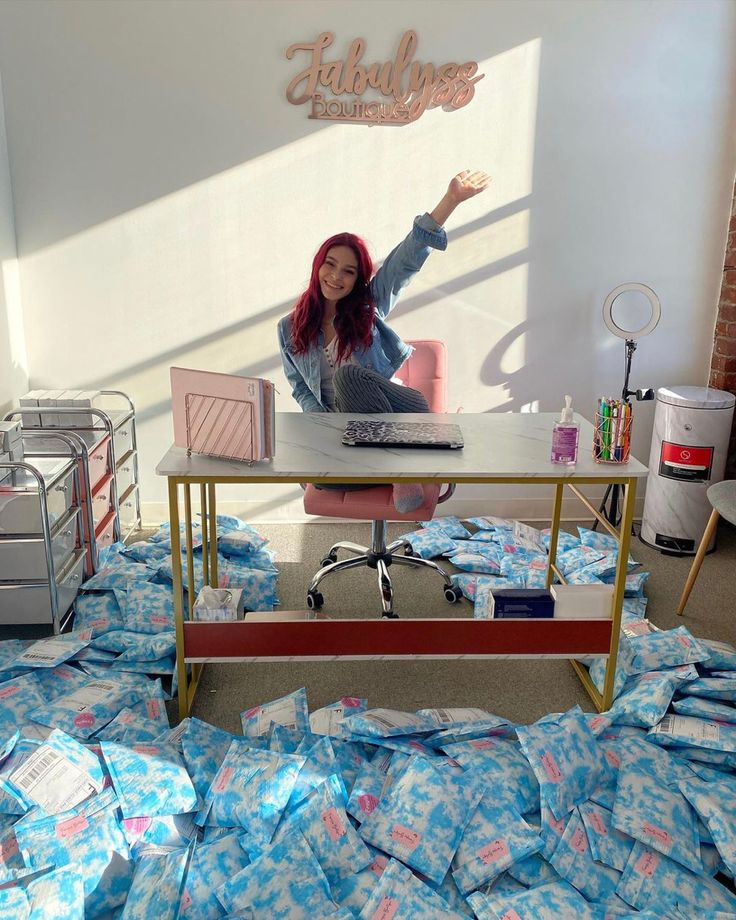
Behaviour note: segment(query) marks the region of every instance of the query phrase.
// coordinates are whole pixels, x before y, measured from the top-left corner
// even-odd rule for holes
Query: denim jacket
[[[353,354],[358,364],[375,371],[390,379],[413,351],[384,320],[396,304],[403,289],[420,269],[433,249],[446,250],[447,239],[444,229],[433,220],[428,213],[415,219],[411,232],[386,258],[369,284],[376,311],[371,343],[367,348],[358,348]],[[324,345],[324,333],[320,330],[317,342],[305,352],[298,354],[294,352],[291,335],[291,319],[289,315],[279,320],[278,331],[280,353],[285,373],[294,397],[305,412],[329,412],[321,400],[320,352]]]

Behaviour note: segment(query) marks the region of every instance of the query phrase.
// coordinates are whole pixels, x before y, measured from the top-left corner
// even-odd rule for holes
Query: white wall
[[[733,45],[736,9],[728,0],[682,2],[599,0],[428,3],[296,2],[19,2],[8,0],[0,6],[0,72],[3,78],[31,386],[107,386],[128,391],[137,403],[146,517],[162,518],[165,489],[152,470],[171,440],[167,368],[172,364],[270,376],[281,390],[278,409],[295,409],[280,368],[274,327],[306,283],[312,254],[327,235],[346,228],[365,235],[378,259],[406,233],[413,215],[435,205],[451,175],[467,166],[485,169],[495,177],[491,190],[455,212],[448,224],[450,248],[430,260],[394,315],[396,328],[405,337],[433,334],[447,340],[451,354],[451,402],[469,411],[558,410],[567,391],[590,418],[597,396],[621,389],[624,344],[605,331],[599,311],[607,292],[623,281],[640,280],[656,289],[664,306],[661,326],[638,346],[633,385],[706,383],[736,159]],[[419,33],[418,60],[435,62],[478,60],[485,75],[471,104],[454,114],[435,109],[408,127],[325,126],[285,100],[285,87],[305,61],[286,61],[285,48],[327,29],[336,33],[336,57],[359,35],[367,40],[366,61],[389,61],[407,27]],[[224,496],[264,518],[300,517],[300,490],[265,486]],[[455,507],[462,512],[491,500],[497,512],[534,515],[539,491],[459,488]],[[637,405],[634,451],[647,459],[653,406]]]
[[[22,311],[20,297],[12,195],[4,112],[2,84],[0,79],[0,413],[4,413],[17,405],[18,397],[28,390],[28,379]]]

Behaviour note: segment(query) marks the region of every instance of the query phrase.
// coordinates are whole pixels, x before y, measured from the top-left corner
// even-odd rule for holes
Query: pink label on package
[[[90,626],[93,628],[101,628],[109,625],[111,620],[103,618],[99,618],[90,622]]]
[[[58,822],[56,826],[56,831],[57,837],[62,838],[73,836],[87,829],[89,825],[87,817],[83,815],[80,815],[65,821]]]
[[[370,920],[392,920],[400,905],[399,900],[387,896],[383,898],[378,908]]]
[[[677,636],[677,640],[683,647],[688,648],[693,648],[693,643],[688,637],[684,636]]]
[[[357,698],[345,697],[339,701],[346,707],[351,708],[357,708],[362,705],[361,700]]]
[[[391,832],[391,838],[396,842],[408,849],[413,851],[419,843],[421,836],[419,833],[403,826],[395,824]]]
[[[261,707],[259,705],[248,710],[243,714],[245,719],[249,719],[253,717],[260,712]]]
[[[583,828],[579,827],[574,832],[570,840],[571,847],[578,853],[584,853],[587,848],[587,838]]]
[[[358,801],[361,811],[366,814],[371,814],[378,804],[380,800],[371,794],[363,794],[358,797]]]
[[[19,847],[17,839],[14,834],[12,837],[0,845],[0,863],[6,863],[8,859],[15,855],[19,852]]]
[[[170,622],[170,618],[165,616],[159,615],[153,615],[149,618],[151,623],[162,624],[167,624]]]
[[[221,770],[213,788],[217,792],[223,792],[228,785],[234,773],[234,767],[226,767]]]
[[[621,763],[620,759],[616,753],[610,750],[604,751],[604,755],[608,763],[612,766],[617,769],[621,767]]]
[[[331,807],[321,814],[321,819],[330,838],[334,843],[347,833],[346,828],[341,818],[339,813],[335,807]]]
[[[17,685],[12,685],[9,687],[3,688],[0,692],[0,699],[5,699],[17,693],[21,688]]]
[[[553,815],[550,814],[549,821],[549,826],[560,836],[562,836],[566,827],[566,820],[559,820],[555,819]]]
[[[600,835],[607,835],[608,832],[600,812],[595,811],[590,814],[590,822],[595,831]]]
[[[522,920],[519,914],[513,909],[510,909],[501,916],[500,920]]]
[[[74,676],[74,672],[69,667],[63,666],[53,670],[54,675],[58,677],[63,680],[67,680],[72,678]]]
[[[146,701],[146,709],[149,717],[153,719],[155,718],[159,718],[161,714],[161,710],[159,701],[154,699],[150,699]]]
[[[135,722],[135,716],[132,711],[128,710],[121,713],[118,717],[118,721],[123,724],[127,725],[131,724]]]
[[[672,839],[670,834],[666,831],[648,822],[644,822],[642,828],[644,833],[656,840],[661,844],[666,846],[669,848],[672,844]]]
[[[488,749],[494,746],[492,741],[488,739],[475,739],[470,742],[471,746],[477,749]]]
[[[659,860],[659,855],[651,851],[647,851],[640,856],[635,865],[636,872],[649,878],[654,876]]]
[[[477,855],[483,863],[487,865],[509,855],[510,852],[505,841],[499,839],[491,842],[478,850]]]
[[[182,911],[186,911],[190,907],[193,902],[193,900],[187,889],[184,889],[181,898],[180,903],[180,907]]]
[[[74,718],[73,722],[76,727],[83,728],[87,728],[93,726],[96,721],[95,717],[89,712],[81,712]]]
[[[144,817],[136,817],[128,819],[124,819],[123,823],[126,831],[131,835],[135,836],[139,836],[149,829],[152,823],[152,819],[149,817],[142,816]]]
[[[589,726],[594,732],[600,725],[606,722],[606,717],[602,716],[596,716],[590,721]]]
[[[384,856],[377,856],[370,865],[369,868],[373,873],[380,877],[383,873],[388,863],[388,858]]]
[[[550,781],[554,783],[558,783],[562,781],[563,775],[552,753],[550,752],[545,752],[540,759]]]
[[[230,583],[230,576],[226,574],[219,576],[218,581],[218,587],[225,588],[229,587]]]

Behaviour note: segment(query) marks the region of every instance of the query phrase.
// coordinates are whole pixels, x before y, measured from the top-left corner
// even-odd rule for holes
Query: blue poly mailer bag
[[[71,693],[58,698],[49,704],[42,704],[27,714],[29,718],[42,724],[57,727],[78,739],[85,740],[111,721],[125,705],[139,700],[142,694],[140,690],[136,690],[121,681],[106,678],[89,681],[75,689]]]
[[[136,562],[150,565],[153,567],[171,552],[170,546],[160,543],[155,543],[139,541],[130,544],[125,547],[121,554],[126,557]]]
[[[736,679],[730,678],[724,678],[708,677],[706,678],[700,678],[687,684],[685,691],[688,695],[724,701],[728,701],[736,703]]]
[[[249,860],[238,841],[238,834],[229,833],[212,843],[196,845],[185,880],[181,900],[181,917],[187,920],[210,920],[224,915],[224,911],[216,897],[215,891],[223,886],[249,864]]]
[[[116,717],[96,734],[95,739],[110,741],[129,746],[142,743],[154,742],[170,728],[160,678],[149,686],[144,686],[145,698],[120,711]]]
[[[130,889],[121,915],[120,920],[150,920],[177,916],[182,894],[183,881],[191,856],[191,847],[186,849],[176,849],[169,851],[160,851],[144,852],[137,861]]]
[[[42,691],[42,686],[33,672],[8,679],[0,684],[0,738],[12,734],[17,728],[21,727],[27,722],[32,720],[32,713],[46,704]]]
[[[414,920],[421,918],[425,920],[461,920],[465,915],[449,909],[446,901],[426,885],[396,859],[391,859],[381,874],[377,884],[358,916],[363,920]]]
[[[736,875],[736,777],[731,775],[722,777],[719,781],[709,782],[696,778],[680,781],[679,789],[706,825],[725,865],[731,875]]]
[[[306,691],[304,687],[271,702],[250,708],[241,714],[241,721],[244,737],[256,737],[268,733],[272,722],[303,732],[309,731],[309,716]]]
[[[165,657],[175,652],[176,646],[175,631],[169,630],[156,633],[140,633],[122,629],[110,631],[94,640],[93,644],[95,648],[119,653],[118,661],[127,660],[134,660],[138,661],[153,660]]]
[[[13,887],[0,889],[0,916],[15,920],[85,920],[84,893],[80,868],[74,864],[50,869],[18,880]]]
[[[512,896],[496,899],[493,894],[487,895],[477,892],[469,896],[468,901],[478,920],[543,920],[572,920],[598,920],[592,908],[575,888],[567,882],[560,879]]]
[[[147,582],[154,576],[155,570],[145,565],[120,559],[113,561],[110,565],[104,566],[82,584],[81,591],[111,591],[116,589],[124,590],[130,581]]]
[[[217,896],[223,906],[230,912],[251,908],[256,917],[282,917],[291,920],[312,920],[331,917],[339,910],[332,897],[327,879],[311,849],[297,829],[216,890]]]
[[[440,529],[449,536],[455,539],[467,539],[471,536],[469,531],[464,526],[459,518],[454,515],[444,515],[446,516],[432,518],[431,520],[422,522],[422,527],[431,529],[436,528]]]
[[[291,795],[287,804],[287,812],[291,811],[310,795],[312,791],[333,777],[340,792],[340,798],[343,805],[347,803],[348,797],[330,739],[326,736],[322,736],[315,744],[309,744],[306,739],[300,744],[295,753],[304,757],[306,761],[298,775]]]
[[[466,826],[452,862],[452,875],[458,889],[466,895],[497,878],[513,864],[540,850],[543,844],[538,832],[528,824],[514,808],[505,801],[498,802],[492,792],[486,792]]]
[[[522,884],[524,888],[534,888],[551,881],[559,881],[560,877],[545,858],[540,854],[534,854],[513,864],[509,869],[507,875]]]
[[[672,702],[672,708],[676,714],[687,715],[709,720],[736,724],[736,707],[724,702],[700,697],[686,696]]]
[[[185,730],[181,737],[181,747],[187,769],[199,798],[203,800],[232,743],[236,736],[212,725],[192,717],[188,722]]]
[[[231,530],[218,534],[217,550],[225,555],[246,556],[259,551],[269,542],[252,527],[245,530]]]
[[[174,605],[172,590],[166,585],[128,581],[124,590],[116,588],[115,593],[124,618],[125,630],[137,633],[154,634],[174,629]]]
[[[695,812],[680,791],[664,785],[650,772],[633,761],[624,764],[619,773],[613,816],[614,826],[626,834],[676,861],[698,874],[703,871]]]
[[[342,722],[343,737],[358,736],[385,738],[418,733],[428,734],[434,731],[435,727],[431,720],[414,713],[388,709],[381,708],[370,710],[350,716]]]
[[[454,766],[452,761],[413,755],[371,814],[366,816],[360,828],[360,835],[364,840],[382,851],[399,859],[437,884],[441,883],[448,870],[465,828],[485,791],[486,779],[480,772]]]
[[[56,635],[38,640],[19,652],[12,662],[12,667],[21,667],[37,669],[52,669],[70,659],[89,644],[91,639],[91,630],[75,630],[74,632]]]
[[[582,569],[591,564],[600,560],[605,556],[605,552],[591,547],[586,547],[581,544],[563,552],[557,554],[557,567],[563,576],[567,576]]]
[[[158,530],[153,534],[149,538],[150,543],[156,544],[170,552],[172,551],[170,522],[165,522],[160,525]],[[191,528],[192,543],[193,549],[197,549],[201,547],[203,542],[203,537],[201,525],[192,523]],[[179,527],[180,542],[182,547],[186,546],[187,525],[186,522],[180,522]]]
[[[427,559],[438,557],[449,551],[454,550],[455,544],[451,537],[438,527],[426,527],[412,532],[403,534],[397,538],[406,541],[411,545],[414,555]]]
[[[659,723],[666,713],[674,695],[677,684],[670,676],[662,672],[649,672],[629,678],[607,714],[617,723],[650,728]]]
[[[517,744],[501,738],[489,737],[447,744],[443,748],[448,755],[467,768],[474,768],[484,773],[497,798],[508,800],[521,815],[539,808],[540,792],[539,782],[527,759]]]
[[[121,812],[125,818],[162,815],[183,814],[195,810],[197,806],[197,796],[186,769],[182,755],[175,747],[155,744],[138,744],[130,748],[111,742],[103,741],[100,745],[119,799]]]
[[[725,642],[702,638],[698,640],[709,650],[710,657],[707,663],[707,667],[713,670],[736,671],[736,648],[732,645]]]
[[[572,885],[589,901],[605,901],[614,896],[621,872],[594,860],[586,830],[577,807],[571,814],[559,843],[549,861],[558,874]]]
[[[258,741],[267,739],[267,742],[262,749],[267,749],[275,752],[288,753],[295,753],[306,736],[302,731],[295,729],[288,728],[275,722],[271,722],[268,734],[267,736],[261,735],[257,736]]]
[[[122,904],[127,896],[133,869],[129,856],[129,848],[116,816],[117,801],[112,790],[108,789],[77,808],[63,814],[31,820],[27,818],[16,825],[16,836],[24,859],[29,867],[40,869],[50,864],[58,866],[79,865],[82,869],[86,912],[88,917],[96,917],[104,911],[113,909]]]
[[[729,724],[689,716],[667,715],[647,733],[648,740],[667,747],[678,746],[696,747],[720,753],[736,753],[736,726]]]
[[[364,698],[344,697],[339,700],[309,714],[309,725],[310,731],[317,734],[338,737],[341,733],[340,727],[343,719],[359,712],[367,711],[368,700]]]
[[[558,530],[557,555],[574,548],[581,544],[580,539],[572,534],[562,530]],[[551,543],[551,528],[545,528],[540,531],[542,543],[549,552]]]
[[[613,815],[610,810],[592,801],[579,804],[578,808],[585,827],[588,841],[593,859],[620,872],[623,872],[635,842],[631,837],[616,828],[613,824]]]
[[[581,544],[606,553],[618,551],[618,540],[610,534],[605,533],[578,526],[577,528],[579,535]]]
[[[257,841],[269,842],[292,794],[298,775],[307,759],[298,755],[255,750],[249,746],[248,739],[235,739],[232,743],[205,796],[198,822],[229,827],[244,827]]]
[[[548,804],[555,817],[559,819],[565,816],[579,803],[586,800],[600,783],[607,769],[596,741],[579,706],[555,717],[550,716],[531,725],[517,727],[517,735],[522,749],[539,782],[542,797]]]
[[[704,646],[683,626],[672,630],[654,632],[632,640],[632,657],[629,667],[629,674],[636,674],[684,664],[707,661],[710,656],[709,650]]]
[[[359,769],[352,788],[347,805],[347,811],[359,824],[374,811],[382,797],[393,782],[394,777],[378,768],[369,761],[365,761]]]
[[[88,682],[89,678],[81,669],[68,664],[62,664],[50,669],[37,669],[34,674],[40,686],[40,691],[44,699],[50,702],[68,694],[83,684]]]
[[[170,849],[179,849],[188,847],[197,834],[198,829],[194,820],[196,813],[178,814],[179,815],[127,818],[122,819],[121,825],[129,846],[135,858],[154,847]]]
[[[639,910],[658,909],[664,914],[669,906],[678,907],[687,917],[700,918],[709,910],[736,913],[736,897],[717,881],[706,876],[696,874],[641,842],[637,842],[633,848],[629,860],[620,880],[617,890],[618,896]]]
[[[354,916],[358,916],[374,890],[389,861],[389,857],[372,847],[368,847],[372,859],[368,866],[351,875],[341,877],[331,881],[330,886],[333,898],[342,908],[350,910]]]

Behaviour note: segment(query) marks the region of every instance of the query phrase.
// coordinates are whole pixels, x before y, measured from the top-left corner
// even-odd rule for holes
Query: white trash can
[[[736,399],[732,393],[703,387],[677,386],[658,388],[643,517],[640,535],[642,541],[658,549],[678,555],[695,554],[712,509],[706,495],[709,486],[723,479]],[[707,550],[714,548],[715,536]]]

